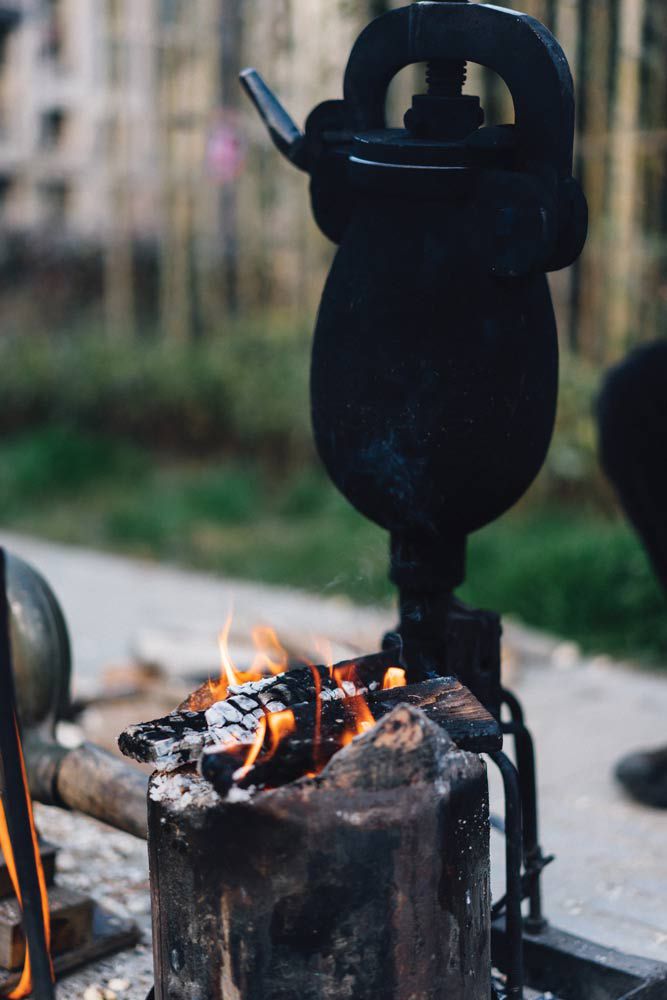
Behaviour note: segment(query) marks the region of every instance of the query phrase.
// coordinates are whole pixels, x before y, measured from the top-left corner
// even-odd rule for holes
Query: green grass
[[[351,510],[318,469],[307,463],[279,472],[270,463],[240,462],[229,457],[193,461],[155,456],[144,449],[102,435],[78,431],[59,424],[9,437],[0,447],[0,521],[4,527],[40,534],[51,539],[154,557],[209,570],[327,593],[343,593],[362,603],[392,598],[387,578],[387,536]],[[578,506],[545,506],[538,489],[532,501],[471,538],[464,600],[517,616],[525,622],[578,641],[588,651],[602,651],[667,664],[667,606],[638,542],[621,520],[585,512]]]
[[[552,512],[536,509],[515,513],[477,534],[471,541],[467,582],[461,594],[466,600],[513,615],[534,626],[578,641],[586,651],[600,651],[667,664],[667,603],[639,543],[624,522],[569,511]]]

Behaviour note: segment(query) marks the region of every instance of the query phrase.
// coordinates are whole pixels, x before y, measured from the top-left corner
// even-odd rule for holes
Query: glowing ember
[[[319,750],[321,742],[321,727],[322,705],[321,695],[322,689],[322,679],[319,672],[314,665],[309,664],[313,680],[315,691],[315,721],[313,738],[314,748],[314,756],[316,765],[320,767],[319,754]]]
[[[271,760],[277,751],[281,742],[297,728],[294,714],[290,709],[278,712],[267,713],[260,719],[253,743],[250,747],[243,766],[235,773],[235,781],[242,781],[250,772],[257,762],[263,764]],[[262,753],[268,730],[270,737],[270,745],[266,753]]]
[[[355,665],[351,663],[333,668],[332,675],[336,683],[348,699],[348,705],[353,721],[347,727],[342,739],[342,745],[346,746],[358,735],[367,731],[373,727],[376,721],[371,713],[365,698],[361,696],[354,696],[358,688],[362,686]]]
[[[406,686],[407,683],[405,670],[397,667],[390,667],[386,672],[383,681],[383,690],[388,690],[394,688]]]
[[[46,880],[39,851],[38,843],[23,756],[19,737],[19,747],[21,755],[21,770],[28,808],[33,848],[37,869],[44,920],[45,935],[47,946],[50,950],[51,928]],[[22,909],[22,900],[11,841],[4,807],[0,799],[0,848],[4,857],[17,900]],[[32,991],[31,970],[29,954],[26,947],[26,956],[21,976],[18,984],[7,996],[8,1000],[19,1000],[30,995]],[[18,728],[14,719],[14,724],[18,735]]]

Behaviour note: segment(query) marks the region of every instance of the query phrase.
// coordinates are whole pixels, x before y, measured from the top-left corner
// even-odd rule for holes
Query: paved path
[[[667,740],[667,677],[616,665],[603,659],[585,660],[572,647],[509,625],[506,631],[506,656],[509,682],[521,697],[538,740],[543,846],[559,858],[546,874],[545,893],[549,918],[566,929],[635,953],[667,960],[667,814],[638,808],[621,796],[609,775],[615,759],[627,749]],[[100,666],[127,658],[128,651],[159,658],[169,669],[199,674],[216,661],[216,634],[232,603],[235,608],[234,640],[240,644],[253,623],[273,624],[295,644],[317,634],[331,637],[335,649],[346,647],[371,650],[392,619],[387,611],[355,608],[345,601],[233,581],[1,534],[0,541],[35,564],[46,575],[61,598],[73,635],[76,668],[75,682],[80,691],[94,689]],[[501,854],[499,838],[494,837],[494,861],[498,878]],[[497,782],[492,778],[493,800],[498,807]]]

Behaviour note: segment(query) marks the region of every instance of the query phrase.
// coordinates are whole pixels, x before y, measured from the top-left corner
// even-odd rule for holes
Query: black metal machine
[[[506,790],[507,896],[495,905],[495,963],[507,974],[506,997],[523,997],[524,965],[535,988],[550,989],[566,1000],[666,996],[667,970],[609,953],[550,929],[542,914],[539,877],[547,861],[539,847],[534,750],[518,700],[500,686],[500,620],[492,613],[465,608],[453,594],[464,579],[466,536],[503,514],[522,496],[541,468],[553,431],[558,381],[557,335],[546,273],[572,264],[583,248],[587,227],[587,204],[572,171],[574,128],[573,85],[566,58],[550,31],[530,16],[492,6],[432,0],[388,12],[371,23],[356,41],[345,72],[343,100],[330,100],[314,108],[301,132],[255,70],[245,70],[241,80],[282,155],[310,176],[312,210],[321,231],[339,246],[324,290],[314,338],[311,376],[313,425],[319,453],[334,483],[359,511],[388,530],[391,538],[391,576],[399,591],[400,623],[385,643],[401,642],[410,680],[454,672],[500,720],[504,705],[511,716],[502,726],[514,738],[516,768],[505,754],[494,754]],[[485,126],[479,98],[462,93],[468,60],[490,68],[506,82],[514,102],[515,124]],[[427,65],[427,94],[416,95],[400,129],[387,127],[385,107],[389,83],[402,68],[419,62]]]

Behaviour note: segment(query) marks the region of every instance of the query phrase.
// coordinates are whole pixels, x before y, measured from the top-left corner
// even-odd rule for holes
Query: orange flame
[[[321,730],[322,702],[321,698],[322,682],[321,674],[315,664],[307,663],[312,675],[315,692],[315,719],[313,739],[314,751],[314,758],[316,767],[321,769],[319,760],[321,744]]]
[[[383,690],[387,690],[399,687],[407,686],[406,673],[404,669],[396,667],[390,667],[385,673],[382,686]]]
[[[332,677],[335,681],[337,685],[344,693],[346,697],[352,697],[362,685],[358,675],[356,664],[351,662],[339,666],[330,668]]]
[[[349,700],[348,704],[353,720],[352,724],[347,727],[342,739],[342,745],[347,746],[356,736],[368,731],[375,725],[376,721],[371,712],[366,699],[362,696],[357,696]]]
[[[353,662],[332,668],[332,676],[338,686],[344,693],[353,719],[344,732],[341,745],[346,746],[358,735],[367,731],[375,725],[375,720],[364,696],[354,694],[362,685],[358,675],[357,668]]]
[[[253,742],[248,751],[244,764],[235,775],[237,781],[245,778],[259,759],[260,763],[265,763],[272,759],[277,751],[280,744],[288,735],[296,730],[296,720],[292,710],[284,710],[279,712],[265,713],[259,721]],[[271,739],[271,743],[267,753],[260,757],[264,746],[268,729]]]
[[[218,637],[221,666],[220,677],[193,694],[188,701],[190,707],[202,710],[228,696],[230,687],[259,680],[264,677],[282,673],[289,668],[289,656],[272,628],[260,625],[251,631],[255,654],[250,669],[246,671],[238,670],[232,659],[229,642],[232,618],[230,613]],[[344,747],[358,735],[367,731],[376,724],[365,696],[359,693],[364,686],[358,672],[357,664],[351,661],[334,667],[332,647],[328,640],[315,637],[313,644],[321,663],[325,664],[331,678],[343,693],[347,707],[348,723],[341,741]],[[274,713],[264,713],[243,765],[237,773],[239,779],[245,778],[258,759],[262,763],[274,757],[281,742],[296,729],[296,719],[290,710]],[[313,737],[313,753],[314,771],[308,775],[312,777],[321,772],[328,758],[322,747],[322,675],[319,669],[304,659],[303,664],[311,669],[315,694],[315,723]],[[386,690],[407,685],[405,669],[391,666],[384,673],[381,688]],[[271,738],[268,750],[263,749],[268,734]]]
[[[287,651],[280,643],[274,629],[266,626],[259,626],[252,630],[252,639],[257,652],[250,671],[258,674],[258,676],[275,675],[287,671],[289,659]]]
[[[263,762],[271,759],[275,754],[280,744],[285,738],[296,730],[296,722],[294,714],[292,710],[285,710],[277,712],[268,713],[265,718],[271,735],[271,747],[267,755],[263,758]]]
[[[259,680],[264,677],[281,673],[287,669],[289,657],[287,652],[280,643],[274,629],[264,626],[259,626],[253,629],[251,634],[256,653],[249,671],[241,671],[234,665],[229,646],[229,637],[233,616],[231,612],[218,636],[221,668],[219,680],[209,680],[208,685],[210,699],[208,704],[202,705],[198,700],[197,709],[207,708],[215,702],[226,698],[230,686]]]
[[[51,931],[48,896],[44,871],[40,855],[31,801],[28,789],[28,782],[16,720],[14,720],[20,750],[22,778],[27,800],[33,849],[36,863],[44,921],[45,936],[47,945],[50,951]],[[22,909],[22,900],[15,862],[4,806],[0,799],[0,846],[18,902]],[[19,1000],[29,996],[32,991],[32,979],[29,953],[26,945],[26,955],[21,976],[18,984],[7,996],[8,1000]]]
[[[262,749],[266,733],[267,727],[266,714],[259,721],[258,726],[253,743],[250,748],[245,760],[244,764],[235,775],[236,779],[239,780],[246,777],[246,776],[254,765]]]

